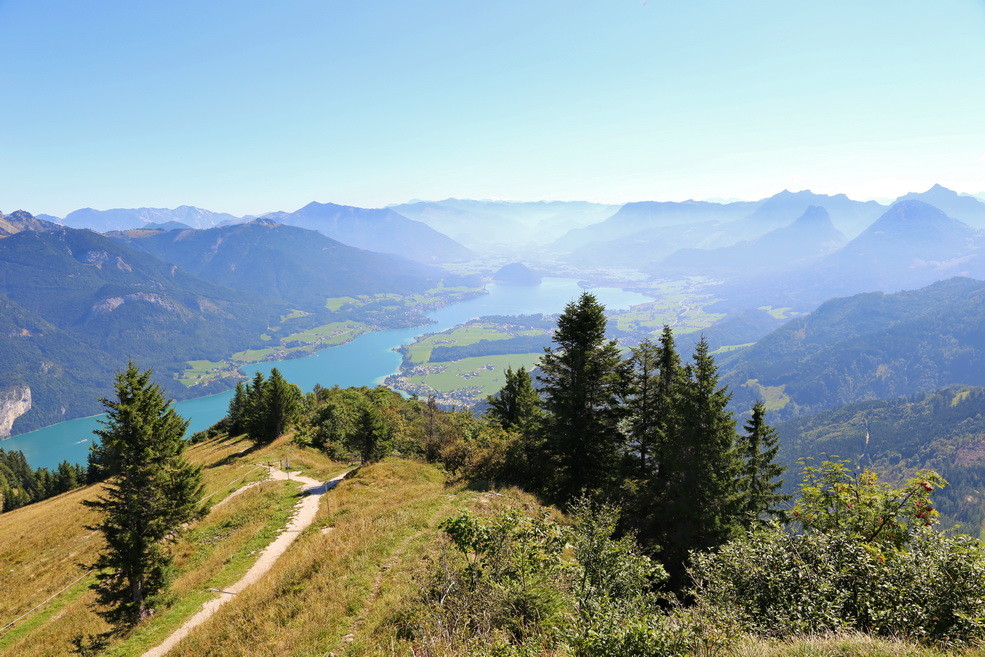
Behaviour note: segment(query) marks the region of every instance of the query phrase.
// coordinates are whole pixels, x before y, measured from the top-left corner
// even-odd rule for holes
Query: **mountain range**
[[[394,255],[371,252],[345,245],[316,231],[280,224],[270,219],[259,219],[250,222],[203,230],[131,231],[111,234],[131,246],[174,264],[202,279],[214,284],[234,288],[310,310],[323,308],[327,297],[387,292],[408,293],[420,292],[434,286],[443,277],[441,272]]]
[[[29,411],[17,417],[13,430],[23,431],[99,411],[98,398],[109,392],[114,373],[131,359],[157,368],[163,379],[171,379],[187,360],[209,358],[257,342],[260,334],[284,310],[276,304],[247,293],[210,284],[169,263],[89,230],[62,228],[42,232],[26,230],[0,240],[0,369],[4,374],[1,388],[25,386],[33,402]]]
[[[163,224],[174,221],[196,228],[206,228],[225,223],[242,222],[241,218],[225,213],[218,213],[192,206],[183,205],[173,209],[159,208],[145,208],[96,210],[91,208],[86,208],[74,211],[68,214],[61,223],[66,226],[74,228],[87,228],[100,232],[138,228],[148,224]]]
[[[755,270],[732,271],[729,281],[716,293],[727,300],[723,306],[735,308],[755,307],[765,304],[811,310],[826,299],[874,290],[890,292],[921,287],[936,281],[956,276],[985,277],[985,260],[982,256],[983,236],[970,226],[948,216],[940,210],[921,201],[909,200],[896,203],[860,235],[841,248],[820,259],[805,263],[793,264],[782,271],[757,276]]]
[[[441,201],[418,201],[389,207],[401,215],[420,221],[464,244],[469,248],[480,252],[510,250],[520,246],[530,246],[550,243],[569,230],[603,221],[619,210],[619,206],[585,202],[542,201],[536,202],[521,202],[455,199],[446,199]]]
[[[791,224],[773,230],[758,238],[729,246],[710,249],[683,248],[651,265],[647,270],[659,276],[732,276],[739,272],[744,275],[787,267],[793,264],[818,258],[832,252],[845,245],[847,239],[831,222],[828,211],[819,206],[809,206],[805,212]]]
[[[45,220],[37,218],[22,210],[18,210],[6,216],[0,213],[0,238],[9,236],[26,230],[35,231],[43,231],[57,229],[58,225]]]
[[[835,229],[851,238],[858,235],[887,208],[873,201],[864,202],[851,200],[845,195],[829,196],[808,191],[792,192],[785,190],[769,198],[754,202],[715,203],[702,201],[628,203],[606,221],[570,231],[553,243],[550,249],[568,254],[568,261],[601,266],[633,267],[648,270],[657,267],[655,263],[680,249],[715,249],[757,239],[774,230],[790,225],[814,206],[824,208]]]
[[[723,379],[732,387],[736,408],[748,408],[758,398],[767,398],[775,418],[789,418],[857,402],[890,398],[957,385],[985,385],[985,282],[966,278],[953,278],[916,290],[894,293],[870,292],[827,301],[810,314],[793,319],[749,347],[720,357]]]
[[[313,202],[294,212],[276,212],[265,214],[263,218],[272,219],[278,222],[317,231],[335,240],[354,247],[399,255],[421,263],[458,262],[470,259],[473,255],[468,249],[452,239],[421,222],[407,218],[390,209],[369,209],[325,203]]]

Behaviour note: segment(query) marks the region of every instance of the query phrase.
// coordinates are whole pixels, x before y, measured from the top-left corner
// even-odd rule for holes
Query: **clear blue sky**
[[[765,196],[785,187],[884,198],[940,183],[972,194],[985,191],[985,0],[752,0],[748,2],[641,0],[263,0],[0,0],[0,209],[62,214],[79,207],[172,206],[185,203],[238,214],[296,208],[314,199],[372,207],[417,198],[583,199],[605,201]]]

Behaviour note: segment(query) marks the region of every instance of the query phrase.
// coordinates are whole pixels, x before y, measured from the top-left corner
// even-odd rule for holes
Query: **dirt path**
[[[340,475],[326,482],[322,482],[294,473],[289,473],[275,469],[270,472],[270,479],[295,481],[303,485],[302,492],[306,493],[295,507],[294,514],[282,532],[263,552],[247,573],[238,581],[225,589],[215,598],[205,603],[199,612],[187,621],[159,645],[143,653],[142,657],[162,657],[182,639],[190,634],[193,629],[207,620],[225,603],[252,584],[258,581],[276,562],[296,539],[300,533],[312,523],[316,515],[322,495],[336,486],[348,473]]]

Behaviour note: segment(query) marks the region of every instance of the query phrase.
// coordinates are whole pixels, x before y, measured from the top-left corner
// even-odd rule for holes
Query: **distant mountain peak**
[[[897,225],[904,223],[915,224],[925,224],[943,221],[956,221],[947,216],[942,210],[926,202],[914,199],[907,199],[895,203],[873,224],[873,228]]]
[[[830,216],[827,210],[822,206],[810,205],[801,216],[795,220],[794,225],[804,225],[827,224],[831,224]]]

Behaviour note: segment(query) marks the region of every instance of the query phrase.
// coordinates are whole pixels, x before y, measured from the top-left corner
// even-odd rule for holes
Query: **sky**
[[[594,0],[168,0],[0,0],[0,211],[19,209],[61,216],[77,208],[197,206],[238,214],[296,209],[313,200],[371,207],[417,199],[591,200],[610,203],[697,198],[761,198],[787,188],[886,200],[939,183],[962,192],[985,193],[985,0],[746,0]]]

